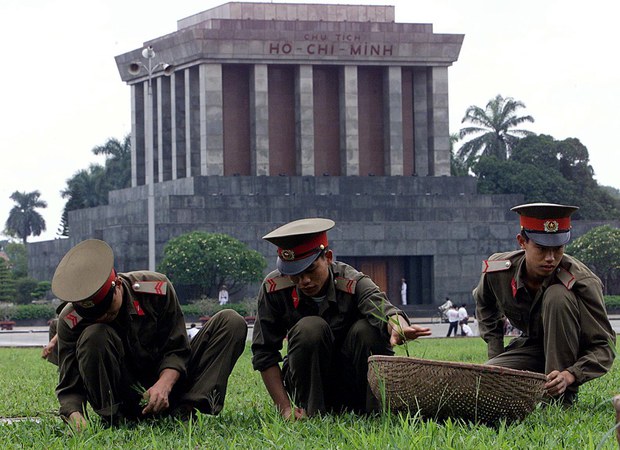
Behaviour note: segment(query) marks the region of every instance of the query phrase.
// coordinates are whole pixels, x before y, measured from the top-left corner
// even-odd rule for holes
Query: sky
[[[94,163],[103,163],[103,157],[94,155],[91,149],[113,137],[120,140],[131,131],[130,110],[130,88],[122,82],[114,60],[115,56],[141,47],[145,41],[176,31],[178,20],[225,3],[213,0],[178,0],[174,2],[156,2],[144,0],[3,0],[0,4],[0,39],[5,67],[0,76],[0,227],[2,231],[13,202],[9,197],[14,191],[30,192],[38,189],[49,207],[40,210],[47,224],[47,232],[28,241],[56,239],[64,202],[60,194],[70,176]],[[620,157],[613,133],[618,123],[617,109],[620,102],[620,81],[618,61],[615,0],[600,0],[590,4],[574,0],[522,0],[515,2],[500,0],[442,0],[342,1],[317,1],[317,3],[395,5],[396,22],[432,23],[435,33],[466,34],[459,58],[449,70],[450,133],[458,132],[466,108],[471,105],[483,106],[498,94],[522,101],[527,107],[520,113],[534,116],[535,122],[524,127],[534,132],[548,134],[559,140],[576,136],[588,149],[597,182],[620,189]]]

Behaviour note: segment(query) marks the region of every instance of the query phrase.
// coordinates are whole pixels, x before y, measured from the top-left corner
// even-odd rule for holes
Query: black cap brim
[[[281,274],[289,276],[295,275],[299,274],[308,268],[318,258],[321,253],[320,250],[315,253],[305,258],[297,260],[291,261],[285,261],[279,257],[277,259],[277,263],[276,265]]]
[[[553,233],[542,233],[524,230],[528,238],[529,238],[537,244],[541,246],[548,247],[557,247],[565,245],[569,242],[571,237],[570,230],[569,231]]]

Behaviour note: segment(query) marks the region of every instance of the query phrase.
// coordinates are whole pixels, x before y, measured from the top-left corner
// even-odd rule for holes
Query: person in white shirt
[[[461,325],[463,336],[472,336],[474,335],[472,330],[470,326],[466,324],[462,324],[464,325]]]
[[[222,285],[222,286],[219,292],[219,303],[220,305],[224,305],[228,303],[229,296],[228,293],[227,289],[225,285]]]
[[[407,284],[405,279],[403,277],[401,280],[401,301],[402,305],[406,305],[407,303]]]
[[[458,312],[458,317],[459,323],[461,326],[461,335],[464,336],[466,335],[464,329],[463,330],[463,325],[467,325],[469,317],[468,318],[468,313],[465,307],[466,305],[467,304],[463,304],[459,307]]]
[[[455,305],[454,305],[447,311],[447,315],[449,323],[449,327],[448,332],[446,337],[450,337],[453,330],[456,338],[458,329],[459,321],[459,317],[457,309]]]
[[[190,327],[187,331],[188,337],[190,341],[198,334],[199,330],[196,326],[195,322],[194,324],[193,322]]]

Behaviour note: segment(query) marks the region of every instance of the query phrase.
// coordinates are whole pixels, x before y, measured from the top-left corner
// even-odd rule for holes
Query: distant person
[[[610,325],[605,307],[601,281],[584,263],[564,253],[564,246],[570,241],[571,217],[578,207],[544,203],[534,203],[516,206],[512,210],[519,214],[521,230],[516,237],[520,250],[492,255],[483,265],[483,272],[478,285],[473,292],[476,305],[480,335],[488,344],[489,364],[547,374],[546,392],[568,406],[576,400],[579,385],[603,375],[611,369],[615,356],[616,333]],[[505,347],[503,315],[522,332]]]
[[[468,324],[469,317],[466,308],[466,304],[461,304],[461,305],[458,309],[458,316],[459,324],[461,327],[461,335],[465,337],[465,334],[462,327]]]
[[[400,290],[401,297],[401,301],[402,305],[407,305],[407,284],[405,278],[402,278],[401,281],[401,292]]]
[[[459,317],[458,312],[456,305],[451,305],[447,312],[446,312],[449,324],[448,332],[446,337],[450,337],[453,331],[455,338],[457,335],[459,321]]]
[[[226,286],[222,285],[218,295],[220,305],[224,305],[228,303],[229,299],[229,294]]]
[[[191,323],[190,327],[187,332],[189,340],[191,341],[198,333],[199,331],[199,329],[197,328],[195,323]]]
[[[462,328],[462,335],[465,336],[473,336],[474,334],[471,328],[468,324],[465,324],[461,326]]]

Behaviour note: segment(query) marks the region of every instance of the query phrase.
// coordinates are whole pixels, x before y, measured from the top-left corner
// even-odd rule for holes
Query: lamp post
[[[147,65],[140,61],[131,63],[129,67],[129,73],[133,75],[139,74],[142,70],[146,71],[148,77],[147,88],[147,102],[145,116],[145,120],[146,172],[145,177],[148,190],[147,205],[148,241],[148,270],[155,271],[155,215],[154,192],[154,156],[153,133],[153,104],[152,81],[153,73],[159,69],[163,70],[164,75],[168,76],[172,74],[174,70],[173,66],[169,64],[161,62],[153,65],[153,60],[156,54],[151,45],[142,50],[142,55],[147,61]]]

